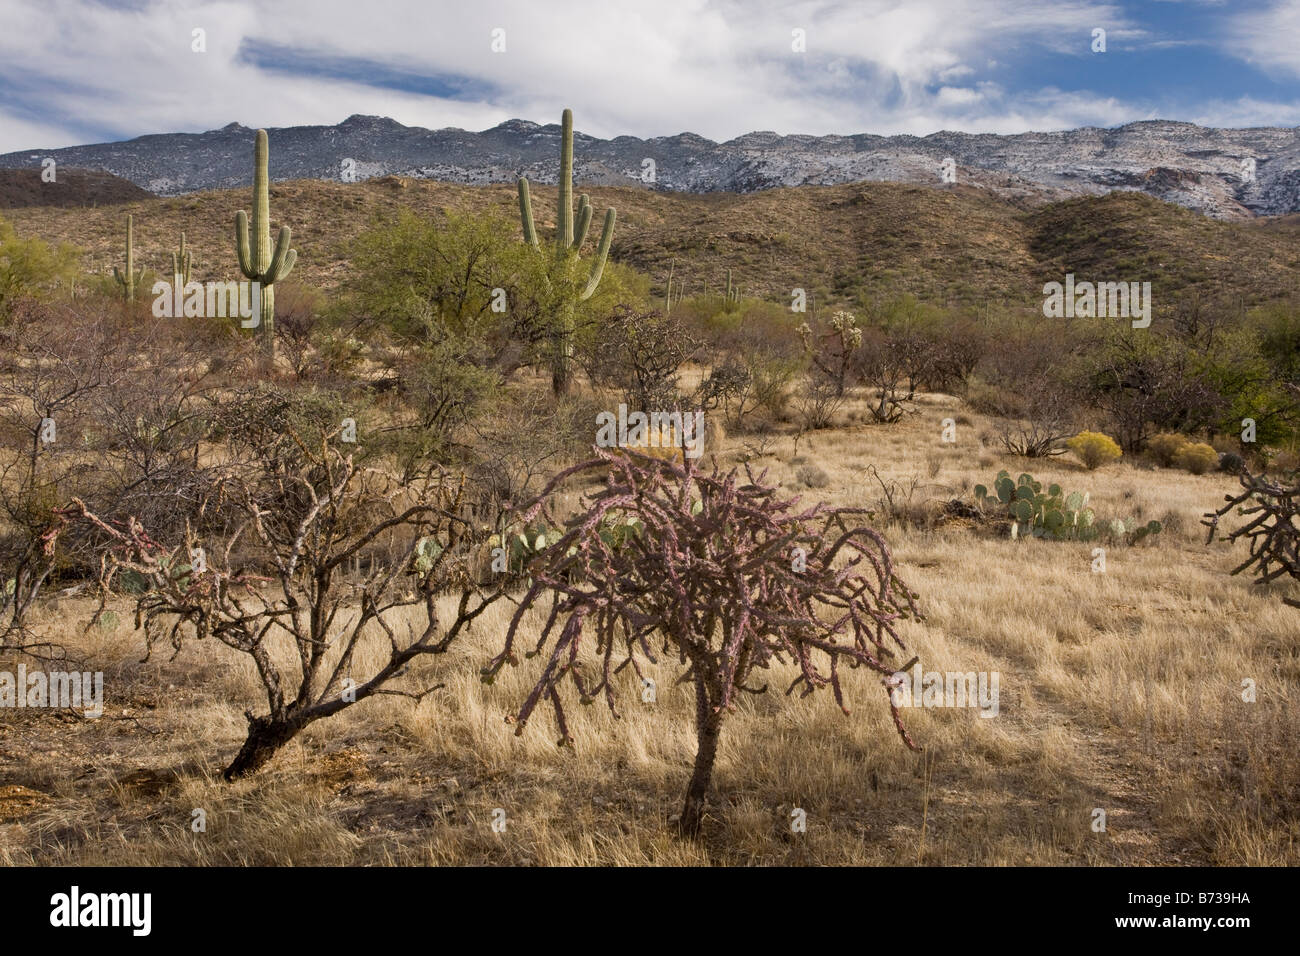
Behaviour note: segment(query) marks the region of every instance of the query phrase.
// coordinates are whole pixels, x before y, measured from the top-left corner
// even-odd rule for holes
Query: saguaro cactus
[[[186,245],[186,235],[182,232],[179,252],[172,252],[173,268],[173,274],[182,288],[190,282],[192,256]]]
[[[125,274],[115,266],[114,275],[122,290],[127,301],[134,301],[135,285],[142,280],[144,271],[142,267],[138,274],[134,268],[133,231],[133,216],[128,214],[127,219],[126,244],[126,263]]]
[[[254,149],[254,197],[251,230],[247,214],[242,210],[237,213],[235,225],[237,252],[241,271],[246,278],[260,284],[259,331],[262,337],[265,360],[268,365],[274,363],[274,283],[288,276],[296,260],[296,250],[290,249],[291,233],[289,227],[282,225],[273,248],[270,233],[268,157],[269,149],[266,130],[258,129]]]
[[[739,302],[740,294],[738,286],[733,286],[732,281],[732,272],[729,267],[726,274],[726,283],[725,296],[724,300],[728,305]]]
[[[569,275],[590,227],[592,211],[589,195],[582,194],[579,200],[576,229],[572,204],[573,138],[572,110],[564,109],[562,116],[561,162],[558,188],[559,198],[557,215],[556,246],[557,276],[567,287]],[[611,242],[617,212],[612,207],[607,210],[595,257],[585,285],[580,291],[562,296],[552,341],[552,370],[553,392],[558,395],[568,393],[572,383],[571,360],[576,303],[590,298],[599,286]],[[518,192],[522,225],[525,241],[536,249],[540,247],[532,212],[529,184],[525,176],[518,179]]]

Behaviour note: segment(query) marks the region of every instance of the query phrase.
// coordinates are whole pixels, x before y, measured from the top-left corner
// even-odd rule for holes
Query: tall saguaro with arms
[[[296,260],[296,251],[290,248],[291,234],[289,227],[281,225],[274,247],[271,242],[269,209],[268,140],[266,131],[258,129],[254,149],[254,197],[251,230],[246,211],[237,212],[235,227],[238,258],[241,271],[248,280],[260,283],[259,331],[263,343],[264,359],[269,368],[274,362],[274,283],[288,276]]]
[[[583,193],[579,199],[576,226],[572,202],[573,142],[573,118],[571,109],[564,109],[562,116],[561,162],[558,187],[559,195],[556,232],[556,266],[553,282],[564,283],[552,339],[551,359],[553,391],[558,395],[569,393],[572,381],[571,363],[576,304],[590,298],[599,286],[612,239],[616,216],[614,207],[607,210],[595,257],[585,284],[579,291],[577,282],[569,284],[580,250],[589,229],[593,212],[589,196]],[[518,182],[519,205],[525,241],[537,250],[540,246],[533,217],[528,179],[521,176]]]

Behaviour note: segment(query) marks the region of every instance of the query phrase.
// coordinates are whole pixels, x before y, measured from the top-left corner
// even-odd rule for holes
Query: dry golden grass
[[[218,774],[242,741],[245,707],[263,707],[250,661],[215,643],[190,643],[177,659],[141,662],[143,642],[126,628],[80,636],[88,605],[71,601],[41,610],[40,630],[73,646],[105,674],[106,714],[100,721],[23,710],[0,713],[0,864],[992,864],[1297,864],[1300,799],[1300,614],[1227,574],[1235,556],[1225,545],[1204,546],[1198,520],[1232,485],[1226,477],[1112,464],[1091,473],[1063,458],[1047,464],[1010,458],[980,441],[990,424],[944,396],[924,396],[918,412],[897,426],[847,426],[775,443],[775,453],[756,461],[791,490],[840,504],[873,504],[878,492],[864,471],[872,463],[886,480],[922,475],[918,495],[951,499],[1005,467],[1089,491],[1099,514],[1158,518],[1172,527],[1148,545],[1108,548],[1106,573],[1092,573],[1092,544],[1008,540],[958,521],[888,528],[904,577],[922,596],[928,623],[908,626],[904,636],[926,670],[997,671],[1001,676],[1000,714],[988,720],[969,709],[905,710],[905,718],[924,755],[905,750],[889,721],[878,679],[855,671],[848,682],[849,717],[825,693],[806,700],[781,696],[793,673],[772,673],[772,693],[744,700],[724,731],[705,836],[696,844],[671,837],[666,821],[678,808],[693,753],[692,701],[669,662],[652,669],[658,700],[645,704],[631,674],[622,685],[620,721],[602,706],[570,707],[575,748],[562,750],[542,709],[519,738],[502,719],[523,701],[537,672],[528,660],[485,687],[476,671],[498,647],[510,607],[499,605],[452,654],[422,662],[409,680],[447,685],[417,706],[401,698],[375,698],[309,728],[256,777],[228,786]],[[802,490],[794,475],[804,459],[827,471],[832,484],[817,492]],[[958,417],[957,445],[939,442],[944,417]],[[793,807],[807,811],[807,833],[790,832]],[[1240,700],[1246,677],[1258,684],[1258,703]],[[189,828],[194,808],[207,811],[206,833]],[[1092,831],[1094,807],[1107,811],[1106,832]],[[490,827],[497,807],[507,813],[506,833]],[[726,442],[724,461],[742,448],[738,435]]]

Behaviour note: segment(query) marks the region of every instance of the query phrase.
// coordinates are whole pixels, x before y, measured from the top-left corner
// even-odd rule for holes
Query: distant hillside
[[[753,132],[720,144],[691,133],[645,139],[625,135],[606,140],[575,132],[575,177],[584,184],[638,186],[656,191],[746,193],[781,187],[883,181],[939,186],[941,165],[951,158],[958,184],[978,186],[998,198],[1039,202],[1125,190],[1142,192],[1226,220],[1300,212],[1300,128],[1219,129],[1155,119],[1117,127],[1000,135],[943,131],[922,137],[866,134],[815,136]],[[410,127],[384,117],[354,115],[334,126],[306,126],[271,129],[270,175],[280,181],[310,178],[341,182],[346,167],[360,180],[395,175],[471,185],[509,183],[522,173],[539,182],[555,182],[560,126],[514,119],[482,132]],[[0,168],[38,168],[43,157],[54,157],[62,166],[104,169],[162,197],[249,184],[253,129],[233,123],[204,133],[162,133],[119,142],[45,150],[36,148],[0,155]]]
[[[0,169],[0,210],[30,207],[80,207],[115,204],[153,199],[152,194],[128,181],[100,170],[87,170],[57,167],[55,171],[55,182],[42,182],[41,169]]]
[[[854,293],[909,292],[926,299],[979,304],[1041,300],[1043,284],[1073,271],[1080,280],[1152,281],[1157,299],[1191,291],[1234,293],[1250,303],[1300,291],[1300,217],[1240,222],[1216,221],[1138,193],[1117,193],[1028,207],[964,184],[942,189],[892,183],[861,183],[838,186],[785,188],[746,194],[661,193],[626,187],[588,189],[598,211],[611,204],[619,210],[611,258],[646,272],[659,291],[674,259],[676,278],[686,280],[688,294],[721,291],[728,267],[743,293],[788,303],[792,287],[818,291],[820,302]],[[299,255],[294,277],[330,290],[347,277],[347,244],[377,216],[406,208],[428,215],[447,209],[500,211],[513,235],[519,235],[515,191],[507,186],[472,187],[392,177],[350,185],[307,180],[275,184],[271,191],[271,211],[291,227]],[[88,266],[105,273],[122,258],[124,215],[134,213],[137,263],[162,272],[184,229],[195,254],[195,278],[230,278],[237,272],[232,226],[236,210],[248,208],[251,190],[244,188],[86,209],[24,208],[5,213],[21,234],[73,242],[89,252]],[[544,230],[554,225],[555,189],[545,187],[533,191],[535,213]]]

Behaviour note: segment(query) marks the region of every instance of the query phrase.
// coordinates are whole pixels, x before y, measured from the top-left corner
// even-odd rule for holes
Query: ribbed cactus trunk
[[[288,276],[296,260],[296,251],[289,248],[291,233],[287,226],[281,226],[275,244],[271,241],[269,202],[269,145],[266,130],[257,130],[254,149],[254,204],[251,224],[244,210],[238,211],[236,219],[236,239],[240,268],[246,278],[260,284],[260,302],[257,329],[261,337],[264,363],[269,370],[274,364],[275,347],[274,334],[274,283]]]
[[[572,199],[573,149],[573,121],[571,109],[564,109],[562,116],[562,133],[556,237],[556,280],[562,285],[552,333],[550,358],[553,391],[557,396],[568,394],[572,388],[572,359],[577,303],[589,299],[598,287],[609,251],[616,215],[614,208],[607,210],[596,254],[585,287],[575,295],[569,291],[573,276],[572,267],[590,227],[593,211],[589,196],[581,194],[575,223]],[[535,248],[540,248],[533,217],[528,180],[522,176],[518,182],[520,212],[525,241]]]
[[[186,234],[182,232],[179,252],[172,252],[174,282],[182,288],[189,283],[191,276],[191,268],[192,256],[186,245]]]
[[[128,214],[127,219],[126,244],[126,262],[125,275],[116,267],[114,267],[114,275],[122,290],[127,301],[133,301],[135,296],[135,289],[137,282],[143,278],[143,268],[138,275],[134,269],[133,226],[133,216]]]
[[[563,267],[574,239],[574,227],[572,207],[573,127],[571,110],[565,109],[562,115],[562,133],[557,220],[556,254]],[[576,319],[574,303],[567,298],[563,301],[557,321],[552,346],[552,393],[558,396],[568,395],[572,390],[572,367],[573,337]]]

